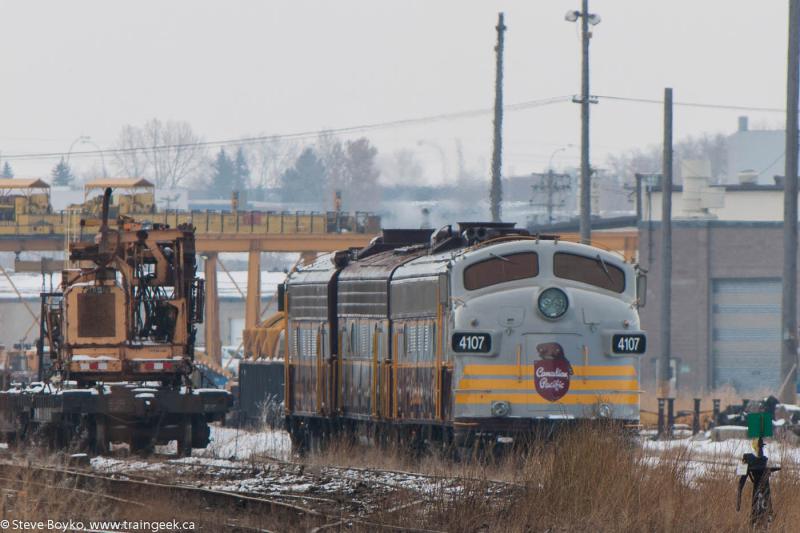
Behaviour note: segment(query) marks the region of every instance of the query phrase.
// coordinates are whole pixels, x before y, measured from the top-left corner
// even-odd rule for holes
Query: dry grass
[[[344,440],[304,459],[309,465],[401,470],[433,476],[417,487],[396,487],[379,510],[355,523],[346,521],[325,531],[380,531],[381,525],[428,531],[489,532],[588,531],[617,532],[683,532],[752,531],[748,518],[749,487],[745,491],[742,511],[735,513],[736,477],[729,466],[708,466],[701,473],[694,469],[685,449],[665,454],[657,462],[643,454],[637,446],[620,436],[614,428],[575,427],[492,461],[452,461],[444,453],[430,452],[419,458],[398,447],[385,449]],[[0,474],[0,513],[1,517],[34,520],[50,517],[81,520],[92,518],[143,519],[196,519],[210,512],[217,518],[247,515],[230,509],[203,509],[186,502],[148,501],[146,509],[82,492],[63,476],[46,477],[23,470],[21,475]],[[772,478],[775,514],[770,531],[797,531],[800,523],[800,468],[784,459],[784,469]],[[284,524],[280,531],[306,531],[308,526]]]
[[[686,451],[667,454],[657,462],[644,456],[639,448],[618,435],[615,430],[594,427],[565,430],[552,440],[538,443],[527,450],[508,455],[495,462],[453,462],[435,455],[416,460],[397,450],[382,451],[378,449],[342,444],[307,459],[312,463],[411,470],[444,477],[434,481],[428,493],[398,491],[385,509],[371,517],[372,522],[410,528],[444,531],[488,531],[531,532],[535,531],[684,532],[750,531],[749,519],[750,486],[744,490],[742,512],[735,512],[736,477],[730,467],[707,465],[702,473],[692,469]],[[797,531],[800,523],[800,470],[788,467],[772,477],[775,517],[770,529],[774,531]],[[498,484],[496,480],[511,481],[513,485]]]

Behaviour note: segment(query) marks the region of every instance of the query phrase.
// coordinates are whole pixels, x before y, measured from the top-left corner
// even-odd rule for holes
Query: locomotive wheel
[[[206,448],[210,441],[210,434],[211,430],[203,415],[194,415],[191,422],[192,440],[192,448]]]
[[[316,454],[320,452],[322,448],[322,430],[317,423],[310,421],[305,428],[305,434],[306,446],[308,453]]]
[[[107,421],[105,417],[99,414],[95,419],[93,435],[91,437],[91,441],[93,452],[98,455],[108,454],[110,450],[110,442],[108,436],[107,425]]]
[[[192,453],[192,423],[188,418],[181,421],[179,428],[179,437],[177,440],[177,452],[179,457],[190,457]]]
[[[155,450],[155,445],[152,438],[149,436],[144,436],[139,435],[131,437],[130,448],[132,453],[136,453],[143,456],[151,455]]]
[[[304,429],[297,419],[290,417],[286,417],[286,425],[290,438],[292,448],[292,452],[303,456],[306,452],[307,444],[305,437],[305,433]]]

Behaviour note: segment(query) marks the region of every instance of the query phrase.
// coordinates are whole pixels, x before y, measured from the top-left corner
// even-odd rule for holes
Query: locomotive
[[[639,359],[646,350],[646,335],[640,328],[638,309],[644,302],[646,279],[638,267],[605,250],[548,236],[532,235],[510,223],[460,223],[437,230],[385,230],[365,248],[334,252],[292,272],[279,292],[285,328],[276,349],[283,352],[285,422],[294,444],[301,448],[315,446],[337,430],[365,432],[380,439],[393,435],[412,439],[462,443],[478,438],[506,442],[537,431],[542,425],[566,420],[605,419],[624,425],[639,425]]]

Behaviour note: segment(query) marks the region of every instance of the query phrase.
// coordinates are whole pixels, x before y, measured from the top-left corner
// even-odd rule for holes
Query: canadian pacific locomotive
[[[286,421],[295,444],[310,446],[333,431],[362,429],[375,436],[402,435],[457,443],[470,436],[507,439],[531,432],[548,420],[607,419],[626,424],[639,424],[639,359],[646,349],[646,336],[640,329],[638,313],[645,279],[637,268],[608,251],[551,237],[532,236],[508,223],[463,223],[438,230],[386,230],[366,248],[330,253],[291,273],[283,287],[285,399]]]

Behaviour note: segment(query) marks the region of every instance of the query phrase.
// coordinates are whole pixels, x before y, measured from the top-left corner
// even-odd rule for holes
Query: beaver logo
[[[544,398],[552,402],[559,400],[569,391],[570,379],[573,372],[571,365],[564,355],[563,348],[557,343],[545,343],[537,345],[537,350],[541,360],[534,362],[534,381],[537,392]]]

